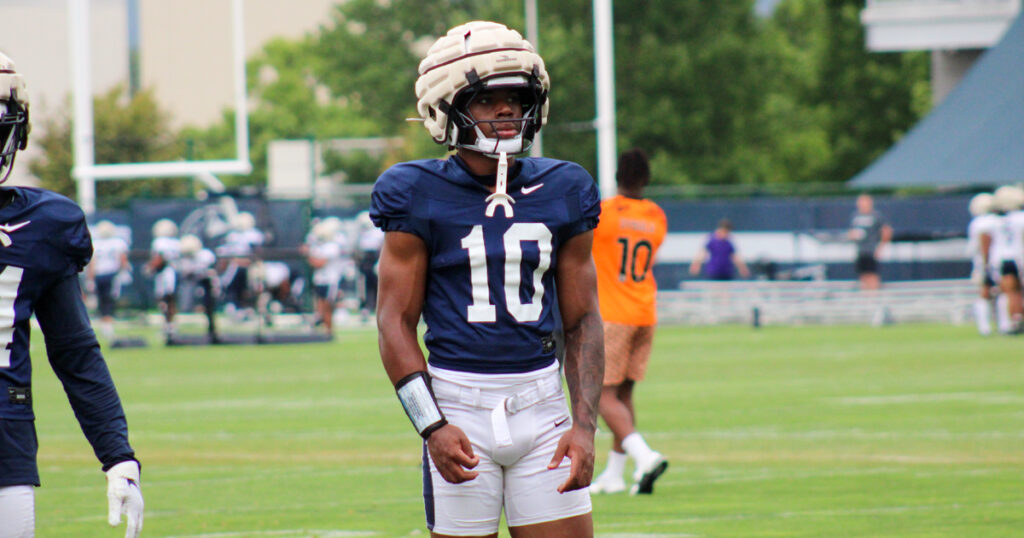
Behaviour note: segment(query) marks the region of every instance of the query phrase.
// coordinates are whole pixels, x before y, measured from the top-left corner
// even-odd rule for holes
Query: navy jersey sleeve
[[[574,223],[564,236],[568,238],[592,230],[598,225],[601,208],[600,193],[594,180],[584,168],[573,163],[570,170],[578,187],[575,193],[577,207],[569,209],[578,211],[578,218],[574,219]]]
[[[47,205],[48,209],[47,218],[55,225],[46,241],[50,244],[54,251],[62,253],[67,262],[67,274],[73,274],[82,270],[89,262],[93,254],[93,247],[85,216],[80,207],[68,198],[52,193],[47,193],[50,198]]]
[[[426,240],[428,231],[426,222],[418,216],[413,204],[416,199],[416,179],[421,171],[406,162],[392,167],[380,176],[374,186],[371,199],[370,216],[373,223],[383,231],[398,231],[415,234]]]
[[[67,395],[82,430],[105,470],[120,462],[134,459],[134,452],[129,445],[125,415],[113,382],[90,324],[77,278],[71,276],[61,280],[44,294],[37,303],[36,315],[45,339],[48,358]]]

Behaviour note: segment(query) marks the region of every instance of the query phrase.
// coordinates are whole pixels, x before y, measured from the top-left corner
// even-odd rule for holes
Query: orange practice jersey
[[[655,299],[657,286],[651,270],[657,250],[661,246],[667,231],[667,221],[663,210],[650,200],[629,198],[619,195],[603,201],[599,223],[594,233],[593,256],[597,271],[597,279],[601,314],[604,321],[632,325],[654,325],[656,321]]]

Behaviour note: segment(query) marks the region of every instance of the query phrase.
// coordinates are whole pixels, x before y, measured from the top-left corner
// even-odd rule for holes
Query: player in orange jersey
[[[651,270],[656,253],[666,235],[667,223],[664,211],[653,202],[641,196],[650,179],[648,159],[641,149],[631,149],[620,156],[616,178],[618,195],[602,202],[601,219],[594,233],[593,255],[597,270],[600,308],[605,328],[606,365],[599,409],[614,438],[606,469],[591,485],[592,493],[616,493],[627,489],[623,476],[627,457],[632,457],[636,464],[631,494],[649,494],[653,492],[653,483],[669,465],[661,454],[651,449],[635,427],[635,413],[632,395],[635,383],[642,380],[648,363],[656,320],[656,283]]]

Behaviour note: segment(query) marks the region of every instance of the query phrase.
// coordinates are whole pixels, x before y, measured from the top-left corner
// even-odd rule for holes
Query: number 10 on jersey
[[[504,290],[506,309],[517,322],[531,322],[539,320],[543,309],[543,275],[551,267],[552,237],[550,230],[542,223],[514,223],[503,235],[502,245],[505,253],[504,276]],[[496,307],[490,301],[490,289],[487,265],[487,254],[482,225],[475,225],[467,236],[461,239],[461,247],[469,253],[472,304],[467,307],[467,322],[496,322]],[[530,301],[525,303],[519,298],[522,284],[523,242],[536,242],[539,253],[538,265],[532,272],[533,294]]]

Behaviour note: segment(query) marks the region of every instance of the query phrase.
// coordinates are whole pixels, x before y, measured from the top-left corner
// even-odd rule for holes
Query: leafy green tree
[[[921,53],[877,54],[866,52],[859,17],[860,2],[849,0],[783,0],[768,20],[755,15],[752,0],[653,0],[619,5],[614,13],[618,149],[640,145],[652,156],[654,182],[672,184],[762,184],[796,182],[844,181],[880,154],[923,114],[927,83],[927,57]],[[402,149],[377,159],[379,170],[398,160],[440,156],[445,150],[431,142],[422,127],[405,119],[417,117],[413,90],[419,61],[435,38],[452,26],[473,19],[497,20],[524,31],[522,0],[350,0],[336,6],[331,23],[298,42],[275,42],[249,64],[250,92],[256,105],[250,116],[254,174],[241,182],[260,184],[265,180],[266,144],[273,139],[402,136]],[[596,172],[593,11],[592,0],[564,0],[540,5],[540,50],[552,79],[551,110],[548,126],[542,131],[544,155],[578,162]],[[234,144],[231,113],[212,128],[185,132],[194,152],[203,158],[227,158]],[[330,157],[332,167],[358,167],[358,178],[372,177],[373,163],[366,157]]]
[[[416,117],[414,88],[420,56],[434,39],[449,26],[475,18],[499,18],[504,13],[523,9],[518,0],[448,2],[441,0],[352,0],[339,4],[334,10],[331,23],[304,39],[296,41],[278,40],[268,45],[260,55],[247,63],[247,74],[250,96],[254,104],[249,117],[252,161],[255,170],[248,178],[225,178],[226,183],[264,184],[266,180],[266,156],[269,142],[276,139],[323,139],[357,137],[401,136],[406,132],[407,118]],[[234,147],[233,112],[226,112],[221,122],[205,129],[187,129],[183,134],[194,149],[197,158],[227,158]],[[396,160],[439,155],[445,150],[431,142],[421,126],[417,126],[426,143],[406,143],[402,151],[377,159],[377,174]],[[328,168],[334,168],[348,162],[359,169],[346,174],[354,180],[373,181],[376,177],[366,155],[350,157],[328,155]]]
[[[814,101],[829,108],[831,119],[827,127],[827,134],[833,153],[825,179],[844,182],[869,164],[902,136],[924,113],[922,96],[927,96],[929,61],[928,53],[874,53],[866,50],[863,29],[859,17],[862,2],[855,0],[830,0],[826,2],[825,47],[819,66],[821,78]]]
[[[168,114],[160,109],[151,91],[141,91],[128,98],[124,87],[116,87],[94,99],[95,164],[150,162],[171,160],[180,155],[180,144],[170,128]],[[29,162],[29,171],[40,180],[41,186],[75,198],[76,184],[70,173],[74,164],[72,140],[72,124],[68,105],[64,112],[34,127],[30,143],[41,147],[44,153]],[[160,196],[188,194],[189,183],[170,178],[141,181],[99,181],[96,186],[97,202],[126,200],[134,196],[155,195]]]

